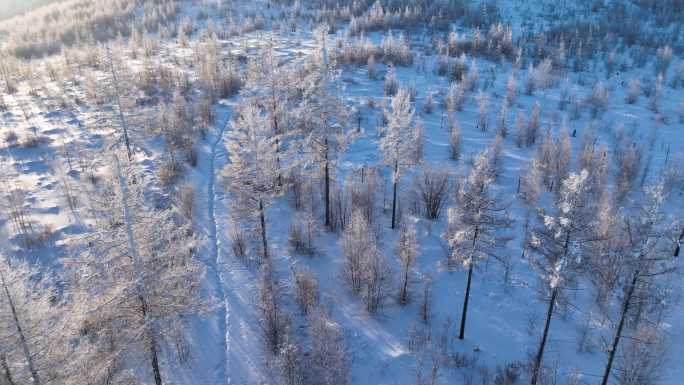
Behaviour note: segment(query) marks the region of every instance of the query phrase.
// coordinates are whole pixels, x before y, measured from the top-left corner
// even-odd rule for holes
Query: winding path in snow
[[[252,309],[253,294],[256,290],[254,274],[226,255],[223,249],[220,235],[221,221],[216,218],[226,217],[226,206],[220,204],[224,199],[223,195],[216,187],[217,174],[222,166],[222,160],[227,161],[227,152],[223,145],[223,138],[231,116],[230,110],[225,117],[225,122],[218,131],[211,146],[208,169],[207,194],[208,233],[212,273],[217,285],[217,295],[223,303],[219,329],[224,337],[225,362],[216,374],[218,384],[224,383],[228,385],[270,384],[263,366],[258,333],[255,327],[255,316]]]
[[[225,295],[225,286],[221,266],[220,241],[218,235],[218,226],[216,221],[215,208],[215,204],[216,198],[215,194],[216,166],[216,154],[222,143],[225,130],[230,117],[230,115],[225,118],[225,122],[219,130],[213,143],[212,143],[209,161],[209,175],[207,189],[208,234],[209,240],[210,256],[212,271],[215,280],[218,287],[216,289],[223,304],[223,314],[220,315],[219,327],[222,334],[224,334],[224,344],[225,360],[224,364],[218,368],[217,379],[220,384],[221,378],[225,378],[228,385],[232,384],[229,371],[230,343],[229,329],[226,327],[229,323],[230,310]]]

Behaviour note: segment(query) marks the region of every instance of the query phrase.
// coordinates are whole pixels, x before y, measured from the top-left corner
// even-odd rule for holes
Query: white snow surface
[[[540,297],[538,275],[521,255],[521,236],[508,243],[508,251],[513,257],[513,271],[509,284],[503,284],[501,267],[493,261],[482,264],[474,273],[465,341],[456,339],[465,283],[465,270],[450,271],[445,264],[444,214],[436,223],[406,214],[402,220],[415,222],[422,247],[412,284],[414,301],[401,307],[392,297],[379,315],[370,316],[358,299],[350,294],[339,277],[342,260],[337,234],[322,232],[316,241],[318,253],[313,257],[297,255],[288,246],[289,224],[295,213],[284,196],[268,209],[270,243],[276,272],[288,282],[293,265],[307,265],[317,274],[322,295],[322,305],[342,328],[352,357],[351,384],[386,385],[414,383],[417,353],[409,348],[409,332],[414,328],[430,328],[433,339],[446,341],[446,349],[470,357],[491,368],[514,361],[525,361],[537,345],[547,301]],[[207,269],[205,294],[215,300],[210,313],[193,321],[193,355],[190,364],[179,366],[168,356],[162,366],[170,385],[261,385],[281,383],[274,360],[263,347],[254,308],[258,271],[233,258],[227,248],[228,197],[217,175],[228,159],[222,140],[238,96],[216,104],[217,119],[200,146],[198,167],[188,170],[186,179],[197,188],[196,227],[205,244],[200,256]],[[49,96],[31,97],[23,86],[17,94],[3,96],[9,108],[1,113],[0,136],[12,130],[27,138],[34,131],[49,140],[34,148],[11,147],[0,143],[1,184],[23,189],[27,194],[28,216],[37,228],[50,228],[53,241],[40,248],[23,250],[17,237],[4,236],[5,250],[34,262],[53,265],[65,251],[58,240],[88,230],[88,222],[69,210],[60,178],[86,178],[82,175],[70,174],[62,148],[107,149],[116,129],[97,124],[105,116],[85,106],[71,112],[47,107]],[[655,122],[644,96],[632,105],[624,103],[627,81],[642,72],[622,72],[607,79],[601,69],[594,72],[566,73],[578,96],[589,95],[594,80],[602,80],[611,93],[608,111],[593,124],[599,140],[610,145],[614,127],[620,122],[634,142],[654,141],[650,169],[652,177],[662,168],[667,156],[673,162],[684,152],[684,127],[677,119],[678,106],[684,99],[684,89],[664,88],[661,113],[669,118],[666,123]],[[478,109],[472,92],[457,117],[462,129],[463,160],[459,163],[449,159],[449,132],[437,103],[450,85],[447,79],[434,74],[435,56],[426,56],[423,71],[415,64],[410,68],[396,67],[399,83],[417,90],[416,111],[425,126],[424,163],[448,168],[460,176],[468,170],[467,160],[494,140],[494,128],[482,133],[476,126]],[[595,307],[590,283],[582,282],[577,290],[569,294],[572,306],[554,315],[544,360],[546,364],[558,363],[560,374],[577,373],[585,383],[599,383],[606,356],[599,348],[601,338],[612,338],[613,324],[601,318]],[[363,133],[347,150],[334,177],[340,180],[359,173],[361,166],[381,164],[378,128],[382,123],[380,112],[365,105],[370,97],[378,104],[383,96],[383,79],[369,80],[365,68],[341,67],[345,98],[350,105],[363,106]],[[677,274],[666,320],[669,345],[662,385],[680,385],[684,376],[684,308],[680,300],[684,282]],[[510,200],[517,234],[521,234],[526,207],[514,194],[519,173],[527,168],[537,148],[517,148],[512,135],[503,142],[503,168],[495,188]],[[296,32],[255,32],[223,43],[225,52],[273,40],[277,54],[293,59],[317,51],[309,30],[303,28]],[[513,131],[518,110],[528,116],[536,100],[542,105],[542,130],[556,130],[564,113],[557,110],[561,89],[557,86],[530,96],[521,92],[508,114],[509,131]],[[490,126],[494,123],[506,86],[507,74],[515,72],[521,84],[526,72],[517,70],[509,63],[495,63],[479,59],[480,83],[495,68],[493,83],[486,91],[491,97]],[[426,327],[418,320],[419,281],[431,276],[433,297],[432,322]],[[399,269],[393,249],[397,234],[390,229],[387,209],[376,221],[382,248],[398,273]],[[161,158],[159,148],[151,145],[136,153],[135,160],[146,173],[153,173]],[[469,368],[441,367],[438,384],[459,383],[474,372]],[[592,352],[577,352],[577,338],[584,323],[590,322],[596,347]],[[568,122],[574,151],[590,121],[586,109],[579,120]],[[684,201],[680,192],[668,202],[670,212],[681,217]],[[430,115],[420,111],[428,91],[434,94],[436,107]],[[112,167],[109,158],[86,159],[95,171]],[[298,315],[293,317],[293,330],[297,333],[307,320]],[[9,220],[0,219],[3,234],[13,234]],[[21,104],[25,102],[31,110],[28,123],[21,115]],[[410,185],[408,174],[400,184],[400,193]],[[391,211],[388,184],[386,208]],[[639,201],[639,193],[627,199]],[[380,34],[368,35],[379,42]]]

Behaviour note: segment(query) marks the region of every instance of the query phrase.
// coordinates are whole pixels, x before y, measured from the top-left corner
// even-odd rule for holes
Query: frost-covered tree
[[[151,373],[156,385],[162,385],[161,353],[165,346],[177,346],[179,357],[184,355],[181,350],[188,349],[184,334],[187,318],[204,310],[204,303],[199,294],[203,272],[194,255],[196,244],[188,223],[174,209],[159,209],[143,194],[152,187],[138,174],[133,185],[130,170],[123,171],[115,158],[116,172],[94,199],[92,208],[97,225],[94,231],[72,241],[72,255],[62,260],[65,267],[65,285],[77,307],[73,311],[80,326],[84,342],[79,348],[84,350],[75,362],[88,369],[90,383],[106,382],[117,383],[130,375],[131,363],[145,362],[147,369],[138,372],[142,377],[137,381],[146,381]]]
[[[309,333],[312,339],[312,350],[310,355],[309,368],[309,383],[313,385],[347,385],[349,380],[350,359],[342,328],[338,324],[321,312],[312,315],[309,325]]]
[[[658,297],[667,289],[658,287],[658,281],[668,274],[673,272],[676,266],[676,260],[671,253],[670,242],[675,229],[664,213],[663,208],[665,197],[662,186],[654,186],[646,189],[644,203],[634,213],[624,214],[618,224],[617,239],[606,252],[618,256],[619,271],[618,284],[621,290],[614,291],[621,297],[618,319],[611,345],[607,350],[608,357],[601,383],[601,385],[607,385],[611,379],[612,369],[625,328],[636,311],[655,303],[663,303]],[[632,346],[627,349],[635,349],[638,347]],[[639,321],[637,317],[636,322],[638,327]]]
[[[453,119],[451,123],[450,128],[449,147],[451,159],[455,160],[459,160],[461,153],[461,131],[460,126],[457,120]]]
[[[642,91],[642,86],[640,81],[638,78],[634,78],[629,81],[627,94],[626,101],[628,104],[632,104],[636,103]]]
[[[390,286],[390,268],[386,257],[382,254],[363,214],[356,210],[352,215],[351,222],[346,228],[339,242],[344,258],[342,273],[351,291],[362,299],[369,313],[375,313],[382,307],[387,297]]]
[[[481,89],[476,97],[478,105],[478,114],[477,125],[481,131],[487,131],[489,123],[489,107],[490,101],[489,95],[482,90]]]
[[[614,159],[616,164],[616,182],[617,197],[619,201],[625,198],[628,193],[632,191],[635,182],[640,171],[640,167],[642,155],[642,151],[636,144],[626,139],[619,144],[619,148]]]
[[[73,373],[68,365],[61,365],[62,360],[67,358],[71,349],[67,342],[70,337],[70,330],[67,326],[65,318],[66,305],[48,273],[17,259],[10,258],[0,254],[0,341],[0,383],[13,385],[18,384],[46,385],[68,382]]]
[[[572,157],[572,148],[569,135],[568,136],[567,122],[564,120],[557,134],[555,148],[556,148],[555,161],[555,166],[557,185],[566,178],[569,171],[570,164]]]
[[[289,335],[290,323],[290,317],[284,306],[284,288],[282,284],[271,267],[270,260],[267,260],[261,268],[258,284],[258,297],[256,302],[257,316],[259,321],[261,336],[266,346],[272,354],[277,355],[285,344]]]
[[[506,101],[503,101],[499,110],[496,122],[497,124],[497,135],[502,136],[500,137],[505,138],[508,134],[508,125],[507,121],[508,117],[508,105]]]
[[[608,90],[602,81],[598,81],[594,86],[593,90],[591,95],[589,95],[586,102],[591,108],[591,113],[592,117],[596,117],[607,110],[610,99],[609,100],[610,95]]]
[[[263,59],[255,63],[242,94],[255,101],[262,110],[276,140],[275,144],[278,154],[277,161],[280,162],[285,155],[281,154],[287,152],[287,144],[285,140],[291,135],[296,120],[293,113],[296,109],[292,101],[296,88],[292,86],[293,81],[291,74],[292,72],[282,68],[273,52],[273,47],[269,47],[263,55]],[[316,85],[307,80],[306,84],[309,88]],[[281,184],[283,175],[278,175],[278,180]]]
[[[525,142],[527,126],[525,115],[523,112],[519,112],[516,116],[515,127],[516,131],[515,133],[516,137],[515,139],[517,147],[522,147]]]
[[[536,385],[538,380],[544,351],[548,337],[549,327],[561,290],[574,280],[575,273],[582,263],[582,248],[588,241],[587,237],[593,216],[588,193],[588,172],[584,170],[579,173],[572,173],[564,180],[558,197],[553,208],[550,212],[539,210],[538,224],[534,231],[530,240],[530,248],[540,257],[533,260],[534,264],[539,270],[545,292],[550,294],[545,324],[540,344],[534,358],[531,381],[532,385]]]
[[[539,134],[539,130],[541,123],[541,106],[539,102],[535,102],[526,128],[525,137],[526,145],[529,147],[536,143]]]
[[[318,68],[314,69],[306,79],[302,101],[297,113],[304,139],[302,150],[305,156],[305,166],[312,165],[318,168],[322,171],[324,182],[324,191],[325,225],[328,229],[332,229],[331,187],[333,174],[339,158],[344,152],[349,141],[353,139],[353,132],[348,130],[349,118],[348,108],[340,97],[340,87],[332,70],[327,65],[323,64]]]
[[[320,297],[319,286],[315,273],[310,268],[299,266],[293,269],[295,297],[302,313],[306,315],[312,314],[317,309]]]
[[[401,304],[405,304],[409,301],[410,293],[411,275],[415,266],[416,260],[420,253],[420,245],[417,237],[416,228],[412,225],[404,225],[401,230],[400,235],[395,246],[395,254],[400,263],[402,275],[401,280],[401,286],[399,292],[399,301]]]
[[[426,219],[433,220],[438,219],[448,199],[448,195],[451,189],[451,176],[447,169],[433,169],[425,165],[420,172],[413,176],[413,193],[418,202],[417,208]]]
[[[461,263],[468,271],[459,336],[460,340],[464,338],[466,319],[473,271],[479,261],[490,257],[498,259],[502,257],[500,253],[502,248],[508,240],[504,233],[511,225],[511,220],[508,215],[506,204],[491,190],[495,179],[495,170],[493,162],[494,155],[491,148],[482,152],[475,157],[474,164],[469,174],[460,184],[455,201],[455,205],[448,210],[448,226],[443,236],[450,248],[449,260]]]
[[[506,87],[506,96],[505,101],[509,107],[514,103],[518,93],[518,83],[515,76],[512,72],[508,77]]]
[[[661,74],[666,75],[673,58],[673,52],[672,48],[668,45],[658,48],[656,52],[656,62],[654,67],[656,75]]]
[[[241,218],[258,221],[258,230],[261,240],[262,255],[266,260],[269,256],[267,229],[266,209],[274,198],[282,193],[284,187],[280,181],[280,176],[284,174],[284,163],[280,156],[277,144],[281,135],[274,134],[267,118],[261,109],[252,102],[248,103],[239,107],[233,120],[226,141],[226,148],[229,154],[229,164],[223,169],[223,178],[235,200],[234,207]]]
[[[539,159],[535,157],[530,163],[529,167],[524,172],[521,176],[519,192],[522,198],[528,205],[532,205],[536,203],[541,193],[541,189],[543,168]]]
[[[449,117],[453,116],[454,112],[462,110],[462,106],[465,99],[465,90],[463,84],[459,83],[453,82],[449,87],[445,100],[445,104],[447,112]]]
[[[199,60],[199,85],[206,95],[213,101],[223,98],[229,97],[237,93],[242,86],[242,81],[237,74],[235,60],[231,55],[224,57],[220,41],[214,32],[210,32],[205,39],[205,43],[197,49],[202,56],[202,60]]]
[[[123,141],[125,145],[129,162],[132,160],[133,152],[130,135],[131,131],[130,123],[126,116],[127,111],[131,107],[125,103],[133,99],[131,94],[129,94],[130,90],[127,86],[131,85],[128,81],[129,79],[121,74],[109,46],[107,49],[108,68],[111,78],[111,85],[113,89],[113,95],[116,107],[118,124],[122,134]]]
[[[387,72],[385,76],[384,85],[384,92],[386,96],[394,96],[397,92],[399,90],[399,86],[398,82],[396,78],[395,71],[393,66],[389,66]]]
[[[359,293],[362,286],[364,260],[366,259],[365,254],[369,252],[373,249],[377,249],[377,245],[375,240],[362,213],[357,211],[352,214],[351,222],[345,229],[339,241],[344,258],[342,273],[350,289],[354,293]]]
[[[382,151],[385,163],[392,168],[393,195],[391,228],[395,230],[397,221],[396,215],[397,207],[397,198],[399,181],[404,171],[407,167],[416,163],[417,158],[416,154],[420,152],[419,146],[423,144],[416,126],[410,92],[406,89],[402,87],[392,99],[388,115],[388,121],[386,126],[382,128],[382,137],[380,140],[380,150]]]
[[[552,138],[550,129],[548,129],[544,138],[538,149],[537,159],[539,160],[543,177],[543,181],[549,191],[551,191],[553,180],[553,176],[555,169],[555,154],[557,153],[555,144]]]

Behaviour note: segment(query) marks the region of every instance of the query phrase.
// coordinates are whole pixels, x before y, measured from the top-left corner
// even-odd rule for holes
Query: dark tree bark
[[[472,262],[468,270],[467,282],[464,300],[463,306],[460,326],[459,339],[463,340],[464,338],[466,318],[467,316],[467,311],[469,300],[470,289],[471,285],[473,269],[473,265]]]
[[[634,274],[632,281],[625,298],[624,301],[619,324],[615,334],[607,362],[602,380],[601,385],[607,385],[609,380],[613,362],[619,344],[629,308],[634,292],[636,284],[640,274],[638,269]]]
[[[268,247],[266,229],[265,210],[262,198],[259,198],[259,210],[260,216],[261,232],[263,252],[264,259],[268,259],[269,256],[268,251]]]
[[[34,385],[40,385],[42,384],[29,349],[28,342],[18,317],[12,296],[11,297],[4,275],[0,270],[0,278],[6,297],[6,299],[10,307],[12,316],[20,342],[22,348],[22,352],[26,361],[26,364],[31,376],[31,383]]]
[[[147,314],[147,304],[143,295],[138,293],[138,297],[141,305],[141,309],[146,337],[147,337],[149,359],[155,381],[155,385],[163,385],[159,364],[157,348],[156,339],[151,329],[151,326],[146,323],[148,323]]]
[[[398,176],[397,178],[398,170],[398,161],[395,161],[394,173],[393,190],[392,216],[391,229],[395,230],[396,226],[396,206],[397,200],[398,180]]]
[[[542,339],[537,353],[535,359],[531,381],[531,385],[536,385],[538,380],[539,374],[540,369],[544,351],[547,340],[550,324],[552,317],[556,300],[558,289],[554,288],[552,291],[551,296],[548,307],[546,320],[543,333]]]
[[[6,358],[7,357],[3,354],[1,355],[0,356],[0,363],[2,371],[5,381],[9,385],[18,385],[14,381],[8,364]]]
[[[326,156],[325,167],[324,165],[325,171],[325,200],[324,198],[325,204],[325,224],[326,228],[330,229],[332,228],[331,219],[330,196],[330,184],[329,167],[329,163]]]
[[[113,60],[111,53],[107,47],[107,50],[110,61],[110,68],[115,89],[115,93],[118,112],[121,128],[123,132],[124,140],[127,151],[127,157],[130,163],[132,160],[133,153],[132,152],[128,130],[128,125],[124,115],[120,98],[119,84],[114,65]]]
[[[469,298],[471,286],[473,270],[474,263],[472,260],[472,251],[471,254],[471,262],[469,266],[468,272],[466,289],[464,297],[464,301],[462,311],[460,329],[459,335],[459,339],[464,340],[465,327],[467,315],[467,310],[469,302]],[[472,245],[472,249],[475,250],[476,244],[479,234],[479,226],[477,226],[474,231]]]

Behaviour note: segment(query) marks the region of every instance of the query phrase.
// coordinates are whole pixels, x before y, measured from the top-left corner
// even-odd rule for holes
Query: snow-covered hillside
[[[680,22],[671,16],[684,13],[677,1],[492,2],[424,1],[67,0],[0,24],[0,172],[0,384],[291,384],[459,384],[678,385],[684,375],[684,314],[679,246],[684,238],[684,63]],[[637,36],[613,22],[620,14],[630,22],[642,14]]]

